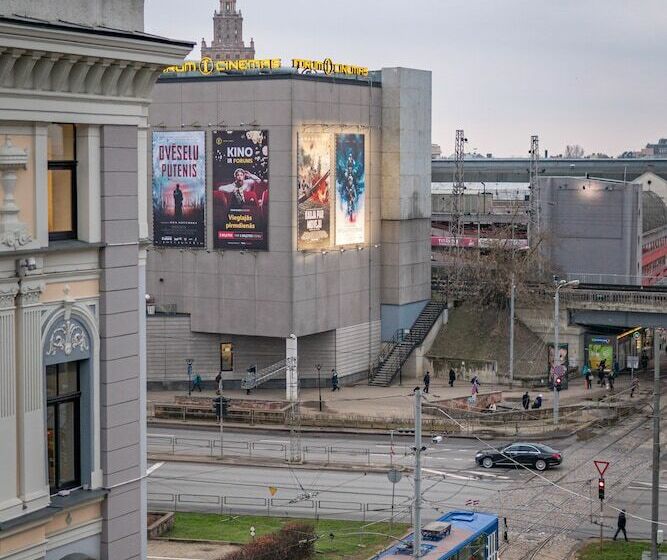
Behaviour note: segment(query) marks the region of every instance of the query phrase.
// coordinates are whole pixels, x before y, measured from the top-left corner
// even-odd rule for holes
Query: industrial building
[[[430,300],[431,73],[397,67],[375,71],[330,60],[218,61],[213,69],[192,64],[167,69],[158,82],[149,114],[154,149],[147,151],[149,184],[153,201],[153,244],[148,251],[147,286],[152,314],[148,319],[149,386],[173,386],[188,383],[186,360],[193,359],[192,369],[208,383],[221,371],[225,387],[237,387],[249,368],[280,370],[285,354],[285,339],[294,334],[298,340],[298,369],[302,385],[314,384],[319,370],[328,378],[334,367],[343,383],[366,378],[378,355],[382,340],[390,340],[398,329],[409,328]]]

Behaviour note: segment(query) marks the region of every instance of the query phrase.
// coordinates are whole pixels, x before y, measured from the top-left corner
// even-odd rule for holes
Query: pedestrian
[[[631,384],[631,390],[630,397],[633,398],[634,394],[638,389],[639,385],[638,377],[636,375],[632,377]]]
[[[452,387],[453,387],[455,379],[456,379],[456,374],[453,368],[450,368],[449,373],[449,386]]]
[[[332,367],[331,373],[331,377],[332,391],[340,391],[340,388],[338,379],[338,375],[335,369],[333,368]]]
[[[480,384],[478,379],[475,375],[471,380],[472,387],[471,389],[471,393],[474,399],[476,399],[476,396],[479,391],[479,388]]]
[[[613,371],[613,369],[609,374],[608,379],[609,390],[614,391],[614,382],[615,375]]]
[[[532,408],[533,409],[540,409],[542,404],[543,396],[542,394],[539,394],[533,403]]]
[[[215,379],[216,387],[216,394],[221,394],[220,389],[221,391],[222,372],[220,372],[216,375]]]
[[[193,392],[196,389],[198,389],[200,393],[202,390],[202,379],[199,373],[197,373],[194,378],[192,389]]]
[[[605,373],[606,360],[604,359],[599,363],[598,370],[598,385],[602,386],[604,381]]]
[[[591,388],[591,369],[588,363],[585,363],[582,369],[582,375],[584,376],[585,384],[585,388],[588,390],[592,389]]]
[[[614,542],[616,539],[620,532],[622,532],[626,542],[628,541],[626,530],[626,510],[622,509],[618,516],[617,525],[617,530],[613,538]]]
[[[423,379],[424,385],[424,393],[429,393],[430,379],[430,375],[429,371],[426,371],[426,372]]]
[[[530,397],[528,391],[527,391],[523,394],[522,399],[522,405],[524,409],[525,410],[529,410],[530,404]]]

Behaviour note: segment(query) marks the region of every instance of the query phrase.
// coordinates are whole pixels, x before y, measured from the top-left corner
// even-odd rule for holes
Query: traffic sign
[[[594,460],[594,463],[601,477],[603,476],[607,469],[610,463],[606,461],[600,461]]]
[[[633,337],[635,340],[640,338],[641,335],[640,332],[636,331],[638,332],[633,333]]]
[[[638,369],[639,367],[639,356],[627,356],[627,367],[633,369]]]
[[[392,469],[387,472],[387,476],[389,480],[392,484],[396,484],[397,483],[401,480],[402,476],[402,474],[399,470],[395,469]]]

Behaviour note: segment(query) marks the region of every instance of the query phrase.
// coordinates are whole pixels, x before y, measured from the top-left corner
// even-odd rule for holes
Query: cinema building
[[[184,386],[187,381],[186,359],[193,359],[193,370],[209,382],[222,370],[225,387],[235,387],[253,364],[259,371],[285,359],[285,339],[295,334],[298,341],[298,370],[302,386],[313,385],[319,364],[325,378],[335,367],[343,384],[366,378],[385,340],[391,340],[398,330],[410,327],[430,300],[430,241],[431,73],[402,67],[374,71],[330,60],[208,61],[166,70],[157,82],[149,112],[152,147],[148,152],[148,182],[153,203],[152,244],[148,251],[147,276],[150,315],[147,320],[149,388]]]
[[[192,45],[143,34],[143,2],[120,0],[53,0],[49,2],[5,1],[0,3],[0,559],[9,560],[115,559],[146,558],[145,423],[145,347],[143,337],[145,251],[138,238],[146,236],[145,157],[147,142],[147,110],[151,89],[164,65],[179,63]]]

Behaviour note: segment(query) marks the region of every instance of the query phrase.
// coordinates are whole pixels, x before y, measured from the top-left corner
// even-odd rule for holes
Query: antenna
[[[536,243],[540,233],[540,189],[538,173],[539,159],[540,155],[539,148],[539,137],[536,135],[531,135],[529,179],[530,198],[529,213],[529,240],[532,246]]]

